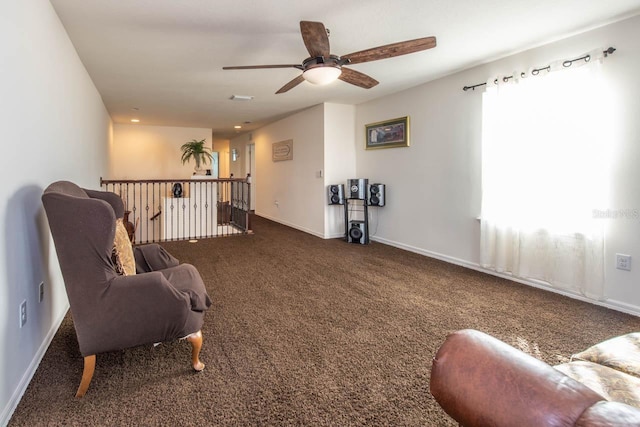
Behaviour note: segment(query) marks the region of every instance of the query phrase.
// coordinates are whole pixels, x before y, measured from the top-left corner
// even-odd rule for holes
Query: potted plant
[[[207,164],[211,158],[211,149],[204,145],[206,140],[204,139],[199,141],[194,139],[181,146],[182,155],[181,158],[182,164],[184,164],[193,158],[195,162],[195,174],[200,175],[204,174],[203,164]]]

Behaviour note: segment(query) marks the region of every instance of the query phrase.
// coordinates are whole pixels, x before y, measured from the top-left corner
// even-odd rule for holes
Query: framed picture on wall
[[[367,150],[372,149],[401,147],[408,147],[410,142],[409,116],[399,118],[365,125],[365,138],[366,142],[365,147]]]
[[[293,160],[293,140],[288,140],[284,141],[278,142],[272,144],[272,161],[277,162],[275,161]]]

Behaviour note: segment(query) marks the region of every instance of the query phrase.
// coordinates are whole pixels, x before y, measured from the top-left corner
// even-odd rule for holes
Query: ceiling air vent
[[[241,95],[233,95],[229,98],[232,100],[237,101],[249,101],[253,99],[254,98],[253,96]]]

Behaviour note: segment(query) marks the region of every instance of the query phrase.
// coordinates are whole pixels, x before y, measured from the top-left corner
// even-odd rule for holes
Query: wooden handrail
[[[137,183],[164,183],[187,182],[235,182],[244,183],[248,182],[246,178],[228,178],[206,179],[191,180],[190,178],[162,179],[129,180],[125,179],[110,180],[106,180],[100,177],[100,186],[107,184]]]

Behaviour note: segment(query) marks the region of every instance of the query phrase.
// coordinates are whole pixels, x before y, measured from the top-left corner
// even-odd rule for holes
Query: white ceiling
[[[235,135],[234,125],[243,125],[243,131],[251,130],[292,112],[324,102],[356,104],[418,85],[454,72],[620,19],[640,13],[640,0],[315,0],[50,0],[57,12],[115,123],[129,123],[132,117],[140,118],[141,124],[213,128],[214,136],[227,137]],[[329,29],[332,54],[341,55],[380,45],[427,36],[437,37],[437,47],[428,51],[352,66],[381,82],[369,91],[339,81],[320,88],[305,82],[286,93],[275,95],[277,90],[300,73],[296,68],[222,71],[224,65],[295,64],[309,56],[300,37],[299,20],[321,21]],[[254,96],[253,101],[243,102],[228,100],[233,94]]]

